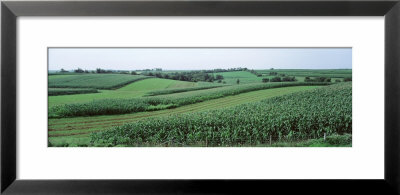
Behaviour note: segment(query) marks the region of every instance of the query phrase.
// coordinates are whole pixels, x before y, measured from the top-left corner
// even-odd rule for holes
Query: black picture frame
[[[204,1],[188,0],[170,0],[114,1],[107,0],[103,1],[1,1],[1,144],[1,193],[6,194],[247,194],[262,193],[297,194],[301,193],[314,194],[351,194],[355,193],[400,194],[400,119],[400,57],[400,5],[399,0],[341,0],[337,1],[325,0],[260,0],[246,1],[208,0]],[[16,179],[16,143],[16,130],[17,66],[16,53],[17,49],[16,38],[17,28],[16,24],[18,16],[385,16],[385,153],[385,174],[383,180],[22,180]]]

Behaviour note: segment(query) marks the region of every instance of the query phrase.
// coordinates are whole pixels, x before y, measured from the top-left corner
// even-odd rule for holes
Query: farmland
[[[236,71],[234,72],[225,72],[215,73],[221,75],[224,77],[223,81],[224,81],[228,84],[236,84],[236,83],[239,78],[239,82],[243,84],[254,83],[260,83],[262,79],[253,74],[247,71]]]
[[[155,78],[147,78],[149,79],[140,80],[126,85],[118,89],[112,90],[98,90],[102,93],[94,94],[87,94],[83,95],[79,94],[77,95],[61,96],[49,97],[49,106],[51,107],[57,105],[76,103],[80,103],[89,102],[94,100],[109,99],[124,99],[137,97],[141,97],[152,91],[171,89],[187,88],[200,86],[215,85],[213,84],[204,83],[198,82],[199,83],[170,80]]]
[[[351,110],[351,82],[343,82],[345,78],[351,78],[351,70],[304,70],[275,69],[277,70],[231,71],[212,73],[209,75],[222,75],[223,79],[206,82],[198,82],[175,80],[150,76],[110,73],[112,74],[53,74],[49,76],[49,113],[48,126],[49,146],[171,146],[175,147],[188,146],[214,147],[243,146],[326,146],[319,141],[326,133],[329,140],[343,139],[347,141],[338,145],[351,146],[352,121]],[[294,76],[297,80],[290,82],[263,82],[262,78],[273,78],[270,72],[287,76]],[[304,82],[305,77],[315,78],[322,77],[332,78],[329,82]],[[340,79],[339,84],[332,79]]]
[[[73,104],[68,104],[60,106],[51,107],[49,110],[49,117],[54,118],[64,117],[87,116],[121,114],[148,111],[159,110],[173,108],[223,97],[253,91],[272,88],[276,88],[292,86],[317,85],[323,85],[327,83],[286,82],[287,83],[274,83],[266,84],[262,83],[256,84],[248,84],[229,86],[221,88],[215,88],[204,90],[197,90],[192,92],[182,93],[176,93],[164,96],[162,95],[154,97],[126,99],[107,99],[92,101],[87,103]]]
[[[144,79],[149,77],[134,75],[112,74],[75,74],[71,75],[49,75],[49,87],[56,88],[86,88],[105,89],[109,89],[118,88],[127,84],[140,80]]]
[[[65,95],[80,94],[97,93],[98,93],[98,91],[97,89],[85,88],[49,88],[48,91],[48,95],[50,96]]]
[[[295,76],[296,77],[298,81],[304,81],[304,78],[307,77],[315,78],[316,77],[327,77],[331,78],[332,83],[336,80],[344,81],[342,80],[345,78],[351,78],[352,76],[352,70],[350,69],[337,69],[331,70],[327,69],[319,70],[314,70],[300,69],[302,70],[294,69],[274,69],[272,70],[255,70],[256,74],[262,75],[262,77],[266,77],[271,78],[273,73],[277,73],[279,75]]]
[[[342,85],[330,86],[320,89],[304,92],[300,92],[272,98],[254,103],[248,103],[231,108],[165,117],[166,118],[152,118],[148,120],[134,123],[130,123],[120,126],[112,128],[106,131],[95,133],[91,135],[91,142],[96,144],[113,145],[125,145],[129,146],[150,144],[151,145],[161,145],[166,143],[172,145],[188,145],[197,144],[211,146],[222,146],[253,145],[267,143],[268,139],[277,140],[287,139],[288,140],[308,139],[321,137],[324,133],[333,134],[340,134],[351,133],[352,127],[351,92],[351,84],[347,83]]]
[[[217,109],[230,107],[250,102],[256,102],[268,98],[300,91],[318,88],[320,86],[297,86],[293,87],[288,87],[262,90],[239,94],[240,95],[231,96],[194,104],[172,109],[148,112],[143,112],[131,114],[117,115],[107,116],[85,117],[66,118],[54,119],[49,120],[49,135],[51,138],[66,135],[79,135],[88,136],[89,133],[130,122],[146,119],[150,117],[162,117],[174,114],[188,113],[207,110]]]

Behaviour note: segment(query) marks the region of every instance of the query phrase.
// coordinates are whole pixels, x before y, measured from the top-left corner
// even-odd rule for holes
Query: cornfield
[[[49,88],[48,91],[48,95],[51,96],[64,95],[79,94],[96,93],[98,93],[98,91],[97,89],[83,88]]]
[[[104,145],[109,146],[124,145],[128,146],[161,145],[168,143],[174,143],[181,146],[199,144],[210,146],[235,146],[243,144],[248,145],[255,145],[269,142],[271,137],[275,140],[306,140],[312,138],[321,138],[324,134],[331,135],[352,134],[352,89],[351,82],[348,82],[297,93],[271,98],[255,103],[249,103],[230,108],[156,118],[115,127],[105,131],[91,134],[91,143],[95,145]]]
[[[172,108],[204,101],[247,92],[265,89],[274,88],[293,86],[327,85],[330,83],[314,83],[292,82],[282,83],[270,83],[266,84],[262,83],[239,85],[204,90],[192,91],[187,93],[166,95],[151,97],[128,99],[107,99],[97,100],[86,103],[66,104],[49,108],[49,118],[69,117],[80,116],[108,115],[117,114],[136,113],[134,112],[151,111]]]

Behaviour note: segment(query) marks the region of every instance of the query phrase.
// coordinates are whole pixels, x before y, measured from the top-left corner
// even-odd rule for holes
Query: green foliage
[[[347,77],[343,79],[344,82],[348,82],[353,80],[352,79],[351,77]]]
[[[136,75],[116,74],[74,74],[70,75],[55,75],[49,76],[48,82],[49,88],[85,88],[106,89],[113,89],[118,88],[136,81],[148,78],[148,77]]]
[[[269,75],[274,76],[278,75],[278,73],[276,72],[269,72]]]
[[[351,144],[352,142],[352,136],[351,134],[347,134],[343,135],[333,134],[335,135],[327,136],[325,142],[330,144],[333,145],[342,145]]]
[[[294,76],[284,76],[282,79],[283,82],[287,82],[296,81],[296,80]]]
[[[66,69],[61,68],[60,72],[63,73],[68,73],[69,71],[64,70]]]
[[[196,82],[201,81],[208,82],[212,82],[216,80],[220,80],[223,79],[223,75],[218,75],[215,78],[213,74],[210,74],[206,71],[191,71],[173,72],[167,73],[155,72],[147,71],[140,74],[148,76],[154,76],[158,78],[162,78],[175,80],[186,81]]]
[[[305,77],[304,81],[307,82],[331,82],[331,78],[323,77],[314,77],[316,78]]]
[[[265,89],[293,86],[321,85],[321,83],[299,83],[290,82],[286,83],[272,83],[266,84],[262,83],[252,84],[237,85],[206,90],[194,91],[189,93],[174,95],[175,94],[163,96],[128,99],[107,99],[97,100],[87,103],[68,104],[51,107],[49,110],[49,117],[61,117],[84,116],[103,115],[122,114],[146,111],[151,110],[155,110],[154,107],[165,109],[166,107],[161,105],[170,105],[166,108],[172,108],[204,101],[238,94],[253,91]]]
[[[151,91],[158,90],[178,88],[184,88],[195,87],[216,85],[217,84],[206,82],[189,82],[172,80],[166,79],[153,78],[150,78],[138,81],[137,81],[124,86],[115,90],[99,90],[100,93],[84,94],[79,94],[67,96],[49,96],[49,107],[52,107],[58,105],[77,103],[85,103],[90,102],[94,100],[107,99],[129,99],[141,97]]]
[[[146,94],[146,96],[153,96],[169,94],[185,92],[192,91],[208,89],[220,87],[225,86],[223,85],[209,85],[207,86],[191,87],[185,88],[181,88],[169,89],[159,90],[151,91]]]
[[[102,131],[114,126],[121,125],[125,123],[133,122],[142,120],[146,120],[151,117],[161,117],[170,116],[176,114],[192,113],[195,112],[210,110],[222,109],[247,103],[256,102],[266,99],[287,94],[319,88],[324,86],[291,86],[293,87],[288,87],[269,89],[254,91],[220,98],[183,106],[177,108],[165,110],[160,110],[149,112],[143,112],[119,115],[113,115],[91,116],[85,117],[63,118],[54,118],[48,120],[49,128],[49,137],[52,139],[59,139],[65,136],[71,135],[75,135],[79,137],[88,135],[94,131]],[[182,94],[175,94],[177,95],[183,95]]]
[[[267,83],[265,82],[269,82],[269,78],[264,78],[263,77],[262,82]]]
[[[311,69],[277,69],[273,70],[256,70],[256,73],[260,73],[261,74],[275,76],[273,75],[283,74],[287,76],[308,77],[323,77],[336,78],[340,78],[351,77],[352,75],[352,70],[350,69],[323,69],[319,70]]]
[[[330,135],[327,136],[325,141],[323,138],[315,139],[311,139],[303,141],[286,141],[274,143],[272,145],[268,145],[268,146],[273,147],[351,147],[352,145],[352,134],[344,133],[346,134],[340,135],[336,134]],[[267,145],[262,145],[265,146]]]
[[[274,77],[269,80],[272,82],[281,82],[281,80],[282,82],[281,77],[277,76]]]
[[[256,75],[251,73],[251,71],[235,71],[233,72],[219,72],[216,74],[222,75],[224,79],[222,80],[224,81],[228,84],[236,84],[238,78],[240,80],[240,84],[259,83],[261,82],[261,78]]]
[[[79,68],[73,71],[76,73],[84,73],[85,71],[83,69]]]
[[[269,142],[269,137],[273,137],[273,141],[288,140],[306,140],[312,138],[320,138],[325,133],[329,135],[338,134],[338,135],[351,134],[352,130],[352,90],[351,83],[343,83],[316,89],[272,98],[256,103],[245,104],[232,108],[178,115],[162,118],[152,118],[147,120],[116,127],[106,131],[91,134],[91,143],[98,145],[114,146],[119,145],[137,146],[142,145],[163,145],[182,146],[196,144],[211,146],[222,146],[255,145]],[[328,143],[336,144],[347,143],[351,136],[345,139],[332,137],[327,139]]]
[[[218,74],[217,74],[215,78],[217,79],[215,80],[223,80],[224,78],[222,75]]]
[[[64,95],[79,94],[96,93],[98,93],[98,91],[97,89],[83,88],[49,88],[48,91],[48,95],[51,96]]]
[[[100,74],[109,73],[113,73],[113,71],[111,70],[107,70],[99,68],[96,68],[96,73]]]

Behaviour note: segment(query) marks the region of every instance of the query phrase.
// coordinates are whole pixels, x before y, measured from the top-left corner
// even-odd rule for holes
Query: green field
[[[103,116],[82,117],[55,119],[49,119],[49,133],[50,141],[54,141],[56,143],[62,142],[65,136],[79,137],[84,137],[88,136],[88,133],[98,131],[104,130],[111,127],[121,125],[125,123],[141,120],[146,120],[150,117],[164,117],[173,114],[178,114],[194,112],[231,107],[245,103],[254,102],[277,96],[310,89],[318,88],[320,86],[297,86],[293,87],[288,87],[271,89],[249,92],[208,101],[184,106],[178,108],[158,111],[119,115]]]
[[[98,93],[98,91],[97,89],[85,88],[48,88],[48,95],[51,96],[65,95],[80,94],[97,93]]]
[[[148,78],[144,76],[138,75],[116,74],[72,74],[68,75],[49,75],[48,82],[48,86],[51,88],[85,88],[106,89],[113,89],[121,87],[132,82]]]
[[[187,146],[195,144],[210,146],[232,146],[266,144],[271,138],[272,141],[316,139],[326,134],[331,135],[336,134],[341,135],[352,132],[352,93],[351,83],[333,85],[309,91],[302,91],[266,99],[256,103],[247,103],[230,108],[170,116],[162,118],[151,118],[147,120],[135,122],[112,128],[106,131],[91,134],[91,142],[96,145],[113,146],[121,145],[126,146],[153,145],[162,145],[166,144],[174,146],[182,145]]]
[[[263,77],[273,77],[269,75],[272,72],[276,72],[279,74],[284,74],[288,76],[295,76],[300,81],[304,81],[305,76],[306,77],[327,77],[332,78],[333,83],[334,82],[336,78],[337,79],[343,80],[341,79],[348,77],[352,78],[352,70],[350,69],[328,69],[318,70],[298,69],[276,69],[272,70],[254,70],[258,73],[263,75]]]
[[[224,72],[215,73],[215,75],[218,74],[222,75],[226,84],[237,84],[237,80],[239,79],[239,83],[242,84],[254,83],[258,83],[262,82],[262,78],[268,78],[270,79],[276,76],[268,74],[271,72],[276,72],[279,74],[284,74],[287,76],[294,76],[298,82],[304,82],[305,77],[309,77],[313,78],[318,77],[327,77],[331,78],[331,82],[335,82],[337,80],[343,81],[343,78],[352,78],[352,70],[346,70],[348,69],[342,70],[298,70],[294,69],[292,70],[286,69],[282,70],[281,68],[276,70],[255,70],[256,73],[263,76],[259,77],[255,74],[250,73],[252,72],[246,71]]]
[[[124,114],[138,112],[168,109],[205,101],[215,99],[247,92],[265,89],[293,86],[323,85],[328,83],[302,82],[277,82],[275,83],[259,83],[236,85],[202,90],[190,91],[186,92],[140,98],[120,99],[105,99],[97,100],[85,103],[80,103],[68,104],[51,107],[49,109],[49,118],[71,117],[82,116],[108,115],[117,114]]]
[[[211,85],[207,83],[206,84],[199,82],[199,83],[180,81],[164,79],[154,78],[149,78],[147,79],[137,81],[115,90],[99,90],[100,93],[92,94],[82,94],[62,96],[55,96],[49,97],[49,107],[57,105],[76,103],[82,103],[89,102],[94,100],[109,99],[126,99],[138,97],[142,97],[149,92],[158,90],[167,89],[171,89],[191,87]]]
[[[344,120],[337,115],[349,112],[349,104],[341,104],[340,101],[350,101],[351,112],[351,82],[332,83],[325,83],[303,82],[305,76],[334,75],[341,79],[351,76],[351,70],[272,70],[291,75],[296,75],[297,81],[293,82],[273,82],[263,83],[261,78],[270,77],[268,70],[255,70],[264,75],[260,77],[248,71],[237,71],[213,73],[223,75],[225,84],[216,82],[192,82],[124,74],[81,74],[53,75],[49,76],[49,91],[74,91],[74,88],[89,88],[96,89],[99,93],[91,93],[49,96],[49,127],[48,131],[49,139],[49,146],[209,146],[267,146],[268,138],[272,135],[274,146],[336,146],[332,143],[320,143],[322,128],[334,141],[337,137],[349,140],[344,134],[351,134],[351,130],[344,128],[351,118]],[[297,111],[305,116],[312,117],[318,112],[321,116],[310,126],[306,126],[310,132],[297,128],[301,115],[294,115]],[[295,125],[290,131],[273,118],[280,117],[281,123],[286,117],[285,112],[292,112],[289,125]],[[329,117],[333,117],[332,126],[322,125],[323,121],[330,121]],[[247,127],[246,124],[262,127],[263,131]],[[229,118],[231,122],[221,124],[217,121]],[[337,146],[351,146],[351,143],[344,143],[340,142]],[[213,123],[212,127],[207,123],[198,122],[203,120]],[[240,128],[242,133],[235,134]],[[231,112],[231,117],[225,114]],[[236,142],[241,137],[245,139]],[[192,124],[199,124],[196,128]],[[237,118],[244,117],[243,121]],[[144,127],[140,130],[135,127]],[[273,135],[266,132],[275,132]],[[136,138],[140,134],[141,139]],[[239,78],[240,84],[236,83]]]
[[[223,81],[224,81],[228,84],[237,84],[237,83],[238,78],[240,82],[238,83],[242,84],[255,83],[260,83],[262,78],[258,77],[255,75],[247,71],[236,71],[234,72],[224,72],[214,73],[217,74],[221,75],[224,77]]]

